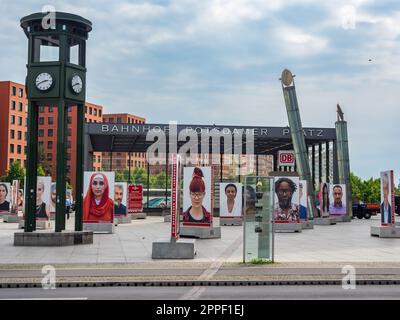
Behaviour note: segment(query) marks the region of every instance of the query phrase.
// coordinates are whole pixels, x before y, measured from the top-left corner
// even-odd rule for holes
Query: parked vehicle
[[[379,203],[353,203],[352,206],[353,216],[358,218],[359,219],[365,218],[366,219],[370,219],[372,215],[377,215],[380,211],[380,207]]]

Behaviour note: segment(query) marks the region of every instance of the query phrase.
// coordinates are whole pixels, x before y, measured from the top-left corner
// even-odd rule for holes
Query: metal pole
[[[129,162],[128,166],[129,174],[128,182],[130,185],[131,181],[131,152],[129,152],[129,158],[128,162]]]
[[[221,152],[220,157],[220,182],[222,182],[223,176],[223,169],[222,171],[223,167],[222,169],[223,163],[223,155]]]
[[[25,215],[24,232],[31,232],[36,230],[36,199],[37,177],[37,157],[38,153],[37,149],[38,143],[37,144],[38,128],[38,110],[39,106],[34,102],[31,101],[28,110],[28,135],[27,156],[26,179],[25,202]]]
[[[66,144],[67,110],[66,105],[64,100],[60,100],[58,103],[58,116],[57,139],[57,159],[56,170],[57,174],[56,185],[56,202],[55,225],[55,232],[60,232],[65,229],[66,188],[66,174],[65,170],[66,164],[66,159],[65,155],[66,149]]]
[[[312,183],[315,189],[316,186],[315,181],[315,146],[313,143],[312,148]]]
[[[331,182],[330,179],[330,155],[329,146],[329,142],[327,142],[325,143],[325,147],[326,153],[325,151],[326,158],[325,156],[326,172],[326,180],[329,184]]]
[[[318,167],[319,177],[319,183],[322,183],[322,145],[320,142],[319,145],[318,151],[319,151],[318,163],[319,169]]]
[[[75,231],[83,231],[83,188],[84,166],[84,108],[84,104],[77,104],[77,138],[76,145],[77,143],[76,166],[76,191],[75,214]]]

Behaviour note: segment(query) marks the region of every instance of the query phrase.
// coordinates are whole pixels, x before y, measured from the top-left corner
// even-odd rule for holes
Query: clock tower
[[[66,166],[67,114],[69,107],[77,107],[77,164],[75,173],[70,173],[76,175],[76,204],[75,231],[82,231],[83,164],[83,139],[84,111],[86,87],[86,41],[92,28],[91,22],[79,16],[61,12],[49,12],[47,13],[36,13],[22,18],[20,23],[28,40],[28,56],[26,86],[26,90],[29,103],[28,114],[28,146],[26,176],[25,209],[25,232],[31,232],[36,230],[35,210],[36,206],[37,163],[38,157],[37,147],[38,129],[38,115],[40,106],[51,106],[56,107],[58,112],[57,125],[57,154],[56,205],[55,232],[65,231]]]

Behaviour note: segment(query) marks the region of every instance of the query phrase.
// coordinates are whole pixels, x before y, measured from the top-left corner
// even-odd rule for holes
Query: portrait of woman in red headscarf
[[[89,185],[83,204],[83,222],[113,222],[113,216],[114,204],[113,200],[109,197],[110,191],[109,183],[107,177],[102,173],[95,173],[91,176]]]
[[[190,199],[191,205],[187,210],[183,212],[183,225],[200,224],[211,225],[211,214],[203,205],[203,201],[206,193],[206,189],[204,181],[204,176],[202,171],[199,167],[194,168],[194,169],[189,187],[190,195]]]

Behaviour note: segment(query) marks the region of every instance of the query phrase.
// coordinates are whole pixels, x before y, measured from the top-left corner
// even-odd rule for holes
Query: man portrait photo
[[[345,189],[345,185],[338,185],[338,184],[333,186],[331,192],[332,200],[330,201],[329,212],[332,215],[343,215],[347,213],[346,202]]]
[[[384,225],[391,224],[392,222],[392,208],[390,202],[391,198],[390,193],[390,185],[389,172],[382,172],[381,175],[381,185],[382,191],[381,200],[382,202],[380,207],[381,215],[381,223]]]
[[[282,177],[277,179],[275,183],[275,191],[277,200],[274,205],[274,220],[277,222],[299,222],[299,212],[298,197],[298,193],[296,193],[297,197],[297,201],[294,201],[294,195],[297,189],[297,184],[290,178],[286,177]]]
[[[118,184],[116,184],[114,190],[115,190],[114,197],[114,208],[115,206],[114,214],[117,215],[125,215],[127,214],[127,210],[126,206],[122,203],[124,195],[124,189],[122,185]]]

